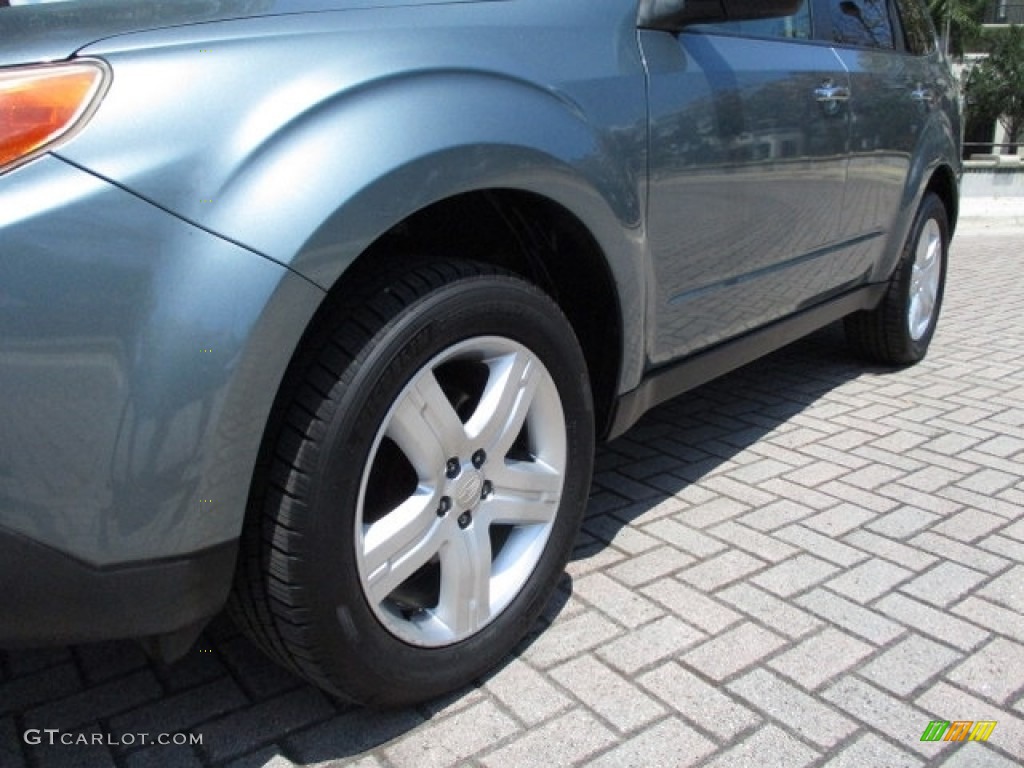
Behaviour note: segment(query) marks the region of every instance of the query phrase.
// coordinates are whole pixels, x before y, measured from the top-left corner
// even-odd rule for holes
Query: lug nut
[[[468,528],[472,521],[472,517],[470,512],[466,511],[461,514],[458,519],[458,524],[461,529],[465,529]]]
[[[474,467],[478,469],[486,462],[487,457],[485,451],[481,449],[479,449],[473,453],[471,461]]]
[[[437,512],[437,517],[443,517],[450,511],[452,503],[450,498],[444,495],[440,500]]]
[[[447,460],[446,465],[446,475],[448,479],[454,479],[460,474],[461,468],[460,460],[454,457]]]
[[[481,491],[481,499],[487,499],[493,492],[493,486],[490,480],[484,480]]]

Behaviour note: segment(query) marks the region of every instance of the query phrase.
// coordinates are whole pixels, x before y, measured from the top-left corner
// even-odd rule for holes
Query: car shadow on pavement
[[[537,652],[552,624],[573,609],[575,579],[614,560],[629,561],[631,522],[674,515],[698,529],[715,523],[714,505],[702,505],[700,483],[735,465],[734,458],[772,434],[772,445],[785,445],[787,434],[796,446],[811,420],[802,417],[825,393],[868,372],[883,373],[854,359],[844,345],[840,325],[833,325],[739,370],[654,409],[625,435],[598,450],[592,491],[582,531],[567,572],[535,627],[502,666],[477,684],[424,705],[381,713],[337,702],[267,659],[223,615],[214,620],[185,658],[167,667],[149,660],[133,642],[107,642],[64,648],[0,652],[0,765],[87,764],[93,752],[99,765],[113,757],[118,764],[263,766],[279,755],[302,764],[349,758],[394,740],[428,720],[467,708],[486,698],[499,674]],[[116,743],[75,748],[46,744],[26,746],[23,735],[27,729],[57,728],[69,733],[107,733]],[[123,743],[125,733],[201,733],[202,745],[151,746]],[[757,477],[731,487],[736,503],[757,505]]]

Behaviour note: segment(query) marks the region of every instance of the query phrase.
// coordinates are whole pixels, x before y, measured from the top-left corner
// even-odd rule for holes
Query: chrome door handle
[[[935,94],[932,89],[918,86],[911,91],[911,96],[912,100],[923,103],[929,106],[935,104]]]
[[[827,81],[813,91],[817,102],[827,102],[848,101],[851,96],[849,88],[835,85],[832,81]]]

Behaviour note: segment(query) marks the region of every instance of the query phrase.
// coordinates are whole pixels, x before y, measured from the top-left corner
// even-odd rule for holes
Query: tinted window
[[[935,48],[935,33],[928,10],[923,0],[902,0],[898,5],[905,38],[907,50],[915,54],[921,55],[931,53]]]
[[[892,25],[889,17],[887,0],[830,0],[833,40],[840,44],[874,48],[893,48],[893,40]]]
[[[696,25],[692,29],[718,33],[737,35],[747,37],[771,38],[806,39],[811,37],[811,18],[808,2],[804,1],[797,13],[786,17],[746,21],[722,22],[724,23]]]

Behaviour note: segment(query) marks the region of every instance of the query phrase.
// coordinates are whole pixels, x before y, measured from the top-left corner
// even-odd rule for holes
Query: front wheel
[[[338,321],[330,342],[315,355],[289,407],[261,507],[243,541],[245,565],[233,602],[242,625],[271,654],[324,689],[357,702],[393,706],[425,699],[464,685],[501,660],[526,633],[549,598],[564,568],[587,500],[594,449],[593,415],[584,359],[568,321],[548,296],[519,279],[464,262],[421,266],[370,289],[364,300]]]
[[[949,234],[949,219],[943,203],[935,193],[927,193],[918,209],[908,239],[882,302],[874,310],[857,312],[845,319],[845,330],[848,341],[855,351],[872,360],[891,365],[904,365],[917,362],[924,358],[936,328],[943,297],[948,262]]]

